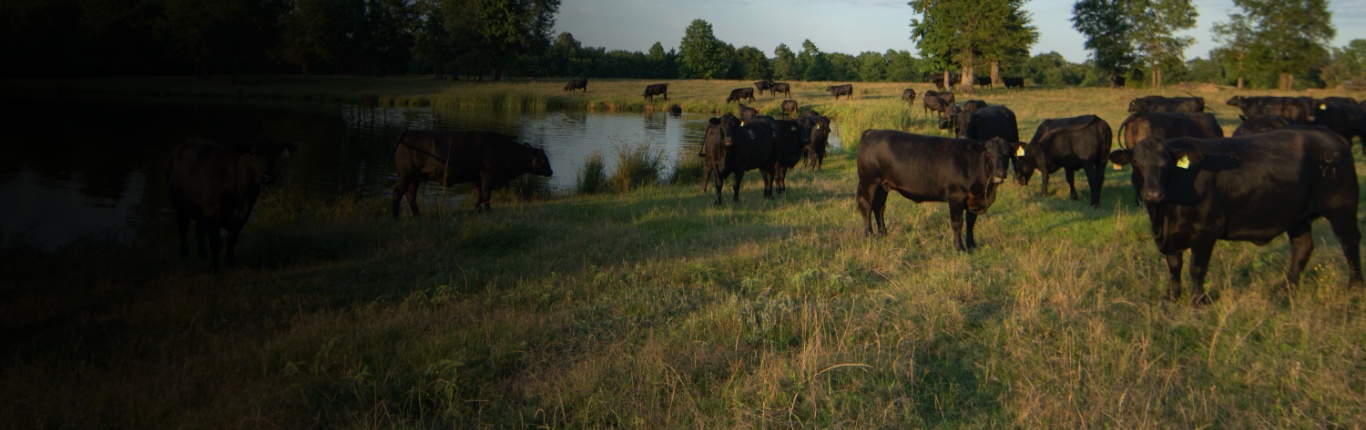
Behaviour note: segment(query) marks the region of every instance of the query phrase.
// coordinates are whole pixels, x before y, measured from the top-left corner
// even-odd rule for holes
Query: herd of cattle
[[[857,183],[855,197],[866,235],[885,234],[884,209],[891,190],[915,202],[947,202],[956,249],[966,251],[976,247],[974,228],[978,215],[990,209],[1011,168],[1020,186],[1026,186],[1036,171],[1041,175],[1041,193],[1048,194],[1049,175],[1063,169],[1072,200],[1078,200],[1074,174],[1081,169],[1089,183],[1089,206],[1099,209],[1105,164],[1130,165],[1134,199],[1146,209],[1152,237],[1169,268],[1168,298],[1179,300],[1184,250],[1191,250],[1192,304],[1209,301],[1202,287],[1213,248],[1218,240],[1250,241],[1262,245],[1284,233],[1292,245],[1287,282],[1297,283],[1312,250],[1311,222],[1321,217],[1328,220],[1349,263],[1351,286],[1361,286],[1358,182],[1351,147],[1352,139],[1366,138],[1366,103],[1343,97],[1233,97],[1226,104],[1241,109],[1243,122],[1228,139],[1202,98],[1149,96],[1134,99],[1117,131],[1097,115],[1044,119],[1028,142],[1020,141],[1015,113],[1007,107],[972,99],[958,105],[952,92],[928,91],[921,96],[923,111],[938,113],[938,126],[954,137],[921,135],[894,130],[864,130],[856,154]],[[177,212],[181,257],[189,255],[188,224],[197,222],[198,253],[217,271],[220,251],[231,261],[236,240],[264,186],[274,182],[276,160],[296,148],[264,140],[230,146],[196,138],[174,149],[169,160],[170,199]],[[733,201],[737,201],[745,171],[760,170],[766,199],[785,192],[787,172],[803,162],[819,171],[831,134],[830,118],[810,109],[798,116],[795,100],[784,100],[782,110],[789,119],[775,119],[740,103],[739,116],[729,113],[708,120],[699,156],[704,160],[703,192],[714,186],[716,204],[721,204],[725,179],[732,176]],[[476,212],[490,210],[491,191],[526,173],[549,176],[553,173],[545,152],[501,133],[469,131],[404,131],[394,149],[397,180],[392,196],[391,215],[397,219],[405,196],[413,215],[418,215],[417,190],[423,182],[474,183]],[[789,84],[762,80],[753,87],[733,90],[726,102],[754,99],[754,91],[787,92]],[[644,96],[667,95],[667,84],[648,85]],[[852,95],[851,85],[829,87],[833,96]],[[586,89],[586,80],[573,80],[564,89]],[[912,104],[917,94],[908,88],[901,97]],[[226,241],[220,238],[219,229],[228,230]]]

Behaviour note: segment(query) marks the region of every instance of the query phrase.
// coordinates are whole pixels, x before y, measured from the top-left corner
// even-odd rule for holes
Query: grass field
[[[889,198],[887,237],[866,239],[855,204],[852,151],[833,154],[820,173],[802,169],[789,176],[789,194],[765,201],[756,175],[749,175],[738,204],[714,205],[696,182],[523,202],[497,192],[491,214],[429,204],[423,218],[392,221],[383,200],[314,201],[285,189],[264,196],[239,246],[240,264],[210,276],[203,261],[174,259],[173,225],[164,225],[135,247],[78,246],[53,254],[0,250],[0,361],[0,427],[33,428],[276,428],[549,427],[742,428],[765,427],[1289,428],[1356,427],[1366,421],[1366,324],[1363,291],[1345,289],[1346,264],[1325,221],[1315,223],[1316,250],[1298,290],[1281,285],[1289,248],[1284,238],[1263,246],[1226,242],[1217,246],[1207,281],[1217,300],[1201,309],[1164,301],[1166,269],[1149,236],[1146,216],[1132,204],[1127,171],[1107,170],[1101,210],[1068,199],[1059,173],[1048,196],[1009,181],[978,225],[979,251],[955,253],[945,205]],[[562,82],[455,83],[423,80],[238,78],[243,95],[340,101],[366,94],[396,104],[519,101],[521,108],[646,109],[636,94],[647,81],[591,82],[588,94],[561,94]],[[827,83],[795,83],[793,98],[832,117],[847,143],[868,127],[935,133],[928,119],[898,100],[903,84],[855,84],[855,100],[835,102],[821,92]],[[1096,113],[1117,127],[1129,99],[1150,91],[1029,87],[958,96],[1011,106],[1026,140],[1042,119]],[[75,94],[236,97],[237,90],[217,91],[166,78],[155,80],[50,81],[29,87]],[[737,82],[675,81],[669,98],[691,112],[715,112]],[[1225,89],[1191,90],[1213,106],[1227,133],[1238,124]],[[774,114],[781,98],[762,97],[754,106]]]

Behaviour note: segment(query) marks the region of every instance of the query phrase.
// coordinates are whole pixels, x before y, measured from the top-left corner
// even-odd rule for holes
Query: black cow
[[[775,97],[777,93],[783,93],[786,97],[790,97],[790,85],[785,82],[774,82],[770,90]]]
[[[733,200],[739,203],[739,192],[744,172],[748,170],[757,169],[761,171],[764,182],[764,198],[771,198],[774,174],[773,130],[766,121],[742,121],[729,113],[719,118],[711,118],[703,140],[704,164],[704,189],[708,178],[715,176],[716,204],[721,204],[721,194],[725,177],[733,173],[735,177],[733,185],[734,195]]]
[[[1079,169],[1085,173],[1089,186],[1091,207],[1099,208],[1101,191],[1103,187],[1105,161],[1111,150],[1113,133],[1108,123],[1096,115],[1086,115],[1077,117],[1044,120],[1028,144],[1016,150],[1015,154],[1017,182],[1026,187],[1035,169],[1042,173],[1041,195],[1048,195],[1049,174],[1063,168],[1071,200],[1079,199],[1075,184],[1075,172]]]
[[[916,91],[912,88],[907,88],[903,90],[902,96],[902,100],[908,103],[908,105],[913,106],[916,96]]]
[[[758,81],[754,82],[754,86],[757,91],[761,94],[765,91],[770,90],[775,82],[770,79],[765,79]]]
[[[1354,138],[1360,138],[1363,142],[1363,152],[1366,153],[1366,109],[1357,104],[1329,103],[1321,103],[1315,106],[1310,117],[1311,123],[1328,128],[1346,139],[1350,144]]]
[[[826,90],[834,96],[837,101],[840,95],[844,95],[848,98],[852,98],[853,92],[853,88],[852,84],[842,84],[844,85],[831,86],[827,86]]]
[[[1285,97],[1263,96],[1246,97],[1242,96],[1233,96],[1225,104],[1241,109],[1243,115],[1250,118],[1255,116],[1266,115],[1281,115],[1283,106],[1287,101],[1293,99]]]
[[[1208,302],[1203,285],[1212,250],[1218,240],[1249,241],[1262,246],[1285,232],[1292,248],[1286,282],[1296,285],[1313,249],[1312,222],[1321,216],[1329,221],[1350,267],[1349,286],[1361,286],[1360,235],[1356,217],[1359,203],[1358,185],[1350,147],[1341,137],[1319,127],[1292,126],[1260,134],[1214,140],[1183,138],[1167,140],[1156,138],[1145,139],[1132,148],[1111,152],[1109,159],[1118,164],[1133,163],[1135,171],[1142,172],[1141,190],[1155,244],[1165,257],[1169,271],[1168,298],[1176,301],[1181,295],[1180,275],[1184,250],[1191,249],[1192,304]]]
[[[743,99],[747,99],[752,102],[755,101],[754,92],[754,88],[738,88],[732,90],[726,100],[726,104],[733,101],[739,101]]]
[[[1203,112],[1205,109],[1204,99],[1200,97],[1178,97],[1170,98],[1154,95],[1133,99],[1129,105],[1128,110],[1130,113],[1137,112]]]
[[[960,124],[963,124],[971,114],[988,106],[983,100],[967,100],[962,107],[950,104],[947,112],[941,112],[938,123],[938,127],[943,130],[952,130],[956,135],[960,129]]]
[[[1126,78],[1122,76],[1112,75],[1108,78],[1111,88],[1123,88],[1126,84]]]
[[[682,109],[680,105],[676,104],[672,104],[668,109],[669,113],[674,116],[678,116],[682,114]]]
[[[930,111],[938,112],[941,116],[947,114],[954,104],[954,94],[951,92],[939,92],[932,90],[928,90],[923,94],[922,103],[925,115]]]
[[[1354,104],[1358,104],[1357,100],[1351,97],[1337,96],[1330,96],[1317,100],[1321,103],[1331,103]]]
[[[743,121],[749,119],[758,115],[758,110],[740,103],[739,108],[740,117]]]
[[[564,86],[564,91],[570,91],[580,89],[582,89],[585,93],[588,82],[587,79],[572,79]]]
[[[1002,77],[1002,81],[1006,88],[1015,88],[1013,87],[1024,88],[1024,77]]]
[[[1008,142],[1019,142],[1018,129],[1015,113],[1004,106],[990,106],[968,113],[964,111],[958,115],[958,127],[956,131],[956,137],[963,139],[969,139],[981,141],[985,141],[998,136]]]
[[[667,91],[668,83],[663,83],[659,84],[653,84],[647,85],[642,96],[646,99],[652,101],[654,95],[663,95],[664,100],[668,100]]]
[[[760,116],[755,119],[767,119],[773,127],[775,134],[773,144],[773,156],[775,164],[775,192],[779,194],[785,193],[786,187],[785,179],[788,171],[796,166],[804,157],[806,149],[811,143],[812,134],[808,126],[809,122],[805,122],[794,120],[777,120],[767,116]]]
[[[993,83],[991,77],[975,77],[975,85],[979,87],[987,87],[988,89],[992,88]]]
[[[934,74],[930,75],[930,79],[935,85],[937,89],[942,91],[946,89],[946,83],[944,79],[944,75],[942,74]],[[951,75],[947,83],[947,86],[949,90],[958,85],[960,78],[958,75]]]
[[[790,117],[795,116],[799,106],[796,100],[788,99],[781,102],[781,108],[785,115]]]
[[[1294,123],[1278,115],[1260,115],[1249,118],[1242,115],[1238,115],[1243,122],[1232,134],[1233,137],[1262,133],[1281,128],[1294,124]]]
[[[1120,148],[1128,148],[1128,144],[1138,142],[1150,137],[1167,138],[1188,137],[1212,139],[1225,137],[1213,114],[1209,113],[1161,112],[1140,112],[1132,114],[1123,121],[1118,131],[1118,141]],[[1139,200],[1138,189],[1142,179],[1141,172],[1134,170],[1131,175],[1131,181],[1136,192],[1135,203]]]
[[[899,131],[870,129],[863,132],[857,152],[858,185],[856,191],[856,201],[863,218],[866,235],[873,235],[872,216],[876,216],[878,232],[885,235],[884,210],[889,189],[915,202],[940,201],[948,203],[956,249],[963,251],[975,248],[974,229],[977,215],[986,211],[994,202],[997,188],[1005,179],[1008,166],[1010,144],[1000,139],[993,139],[986,142],[911,134]],[[962,234],[965,209],[967,238],[965,242]]]
[[[191,139],[175,148],[168,157],[169,199],[177,214],[177,226],[180,240],[179,255],[183,258],[189,256],[188,230],[190,221],[196,222],[196,239],[199,258],[206,257],[206,240],[211,271],[219,270],[218,257],[225,246],[224,261],[233,262],[235,247],[240,233],[251,214],[264,186],[273,184],[277,180],[276,161],[297,148],[292,144],[277,144],[262,136],[247,144],[226,145],[204,139]],[[227,230],[226,243],[220,235],[220,230]]]
[[[803,148],[803,157],[806,161],[807,165],[816,170],[820,170],[827,151],[830,132],[830,119],[813,110],[807,110],[803,116],[797,119],[810,133],[807,146]]]
[[[475,211],[480,212],[491,210],[491,194],[494,189],[505,187],[512,180],[526,173],[550,177],[553,172],[546,154],[543,150],[516,141],[515,137],[495,132],[473,131],[405,131],[400,137],[395,149],[395,161],[397,180],[393,190],[391,211],[395,219],[399,218],[401,201],[406,195],[412,215],[419,216],[418,195],[419,186],[428,181],[436,181],[446,187],[459,183],[473,182],[476,198]]]

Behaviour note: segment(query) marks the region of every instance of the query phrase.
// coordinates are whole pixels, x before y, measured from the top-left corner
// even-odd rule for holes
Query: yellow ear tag
[[[1322,103],[1319,105],[1319,109],[1321,110],[1325,110],[1327,106],[1326,103]]]
[[[1112,168],[1115,170],[1122,170],[1122,166],[1121,165],[1116,163],[1112,163]]]
[[[794,127],[790,127],[791,132],[792,131],[796,131],[796,128]]]
[[[1183,155],[1178,161],[1177,159],[1176,166],[1183,169],[1188,169],[1190,165],[1190,160],[1187,155]]]
[[[743,121],[741,121],[740,124],[740,126],[745,126],[745,122]]]
[[[821,129],[821,125],[819,124],[817,124],[815,128],[818,130]]]
[[[1025,149],[1023,146],[1019,146],[1021,147],[1018,147],[1015,155],[1018,156],[1025,156],[1026,154]]]

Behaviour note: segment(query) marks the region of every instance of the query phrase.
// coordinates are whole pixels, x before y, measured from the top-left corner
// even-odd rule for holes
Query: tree
[[[832,80],[843,81],[853,81],[859,79],[859,64],[857,58],[851,55],[842,53],[829,53],[825,55],[832,67]]]
[[[1252,46],[1255,34],[1246,15],[1232,12],[1229,17],[1229,22],[1215,24],[1212,28],[1215,40],[1221,44],[1212,55],[1232,62],[1237,76],[1237,89],[1243,89],[1245,80],[1245,69],[1244,64],[1248,53]]]
[[[858,54],[860,55],[855,59],[858,66],[857,74],[860,81],[867,82],[882,81],[887,80],[888,72],[888,59],[881,54],[876,52],[869,51]]]
[[[775,49],[775,56],[772,67],[774,79],[781,79],[783,80],[794,79],[798,77],[795,70],[795,55],[787,45],[780,43]]]
[[[921,14],[921,19],[912,19],[912,40],[916,41],[923,57],[930,59],[934,67],[943,70],[946,78],[950,68],[955,64],[961,67],[963,88],[970,88],[975,78],[975,66],[979,60],[992,63],[994,80],[999,81],[999,62],[1012,58],[1021,58],[1027,55],[1028,48],[1037,40],[1038,33],[1029,23],[1029,16],[1022,8],[1024,0],[935,1],[930,0],[918,0],[910,3],[916,13]]]
[[[1175,37],[1174,32],[1191,28],[1195,25],[1197,13],[1189,0],[1129,0],[1127,6],[1128,18],[1131,22],[1133,43],[1137,51],[1141,52],[1140,59],[1148,64],[1153,88],[1162,87],[1162,70],[1164,66],[1171,67],[1184,68],[1184,49],[1193,43],[1194,39],[1190,37]]]
[[[923,72],[919,63],[908,51],[897,51],[889,49],[884,55],[887,60],[887,73],[886,80],[894,82],[909,82],[920,81],[923,77]]]
[[[746,79],[768,79],[772,77],[772,72],[767,58],[765,54],[757,48],[749,46],[744,46],[736,51],[736,55],[739,61],[741,78]]]
[[[501,80],[505,67],[519,56],[541,52],[549,43],[560,1],[556,0],[450,0],[459,3],[473,3],[476,19],[472,21],[478,36],[474,50],[480,54],[480,59],[492,68],[494,81]],[[449,9],[453,11],[464,11],[461,9]]]
[[[311,69],[321,69],[325,72],[347,72],[345,66],[352,64],[359,52],[356,37],[362,34],[362,28],[365,18],[365,3],[361,0],[295,0],[293,9],[284,18],[284,35],[280,51],[281,59],[300,68],[303,74],[310,74]]]
[[[1133,25],[1126,15],[1128,0],[1078,0],[1073,7],[1072,26],[1087,39],[1084,45],[1091,52],[1090,57],[1094,65],[1105,74],[1113,85],[1118,77],[1125,75],[1133,67],[1135,56],[1131,40]]]
[[[165,0],[163,18],[156,24],[158,36],[170,43],[167,54],[190,59],[196,69],[196,75],[205,76],[218,72],[225,72],[234,76],[247,65],[264,63],[265,54],[277,43],[280,32],[279,21],[289,8],[283,0],[227,0],[208,2],[193,0]]]
[[[1332,61],[1322,70],[1322,76],[1328,86],[1333,87],[1345,84],[1350,80],[1357,88],[1366,83],[1366,40],[1360,39],[1353,39],[1347,46],[1340,48],[1333,48]]]
[[[720,79],[726,77],[730,68],[730,60],[725,54],[726,44],[717,39],[713,34],[712,26],[704,20],[695,18],[687,28],[680,44],[680,71],[683,77],[690,78],[713,79]]]
[[[1079,65],[1068,62],[1062,55],[1055,51],[1036,55],[1025,62],[1023,69],[1024,76],[1032,80],[1037,85],[1077,85],[1082,83],[1086,76],[1086,71],[1084,66]]]
[[[1277,75],[1279,89],[1291,90],[1296,75],[1305,76],[1328,56],[1327,43],[1335,36],[1335,30],[1331,23],[1331,13],[1327,8],[1327,0],[1234,0],[1234,4],[1243,10],[1255,30],[1253,41],[1249,54],[1249,63],[1257,65],[1264,73]]]

